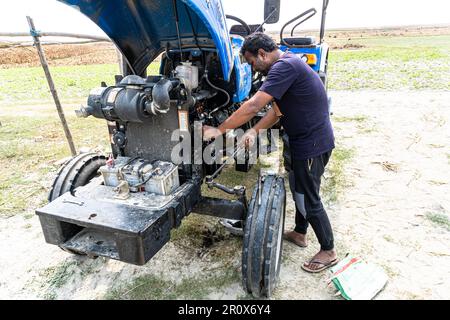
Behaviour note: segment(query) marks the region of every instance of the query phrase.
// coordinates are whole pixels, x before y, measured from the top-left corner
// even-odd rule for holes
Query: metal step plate
[[[78,253],[82,254],[86,254],[89,256],[102,256],[114,259],[119,260],[119,253],[117,249],[116,243],[116,239],[109,233],[108,233],[93,229],[86,228],[84,229],[62,245],[60,246],[64,249]]]

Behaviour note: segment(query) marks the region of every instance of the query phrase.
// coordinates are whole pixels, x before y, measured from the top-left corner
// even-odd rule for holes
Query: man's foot
[[[293,243],[302,248],[307,247],[307,241],[306,234],[302,234],[295,231],[291,231],[283,234],[283,239],[284,239]]]
[[[337,257],[336,251],[334,249],[332,250],[326,250],[328,251],[322,250],[318,252],[310,261],[306,262],[302,265],[302,269],[308,272],[315,273],[320,272],[332,266],[336,265],[339,261]]]

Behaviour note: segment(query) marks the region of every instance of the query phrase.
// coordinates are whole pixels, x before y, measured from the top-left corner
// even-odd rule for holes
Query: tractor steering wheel
[[[247,36],[251,34],[251,30],[247,23],[245,22],[241,19],[237,17],[230,15],[226,15],[226,18],[229,19],[236,21],[243,26],[246,32],[247,32]]]

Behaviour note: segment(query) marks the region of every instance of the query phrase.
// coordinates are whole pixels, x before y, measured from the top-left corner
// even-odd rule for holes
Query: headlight
[[[314,54],[299,54],[299,57],[305,62],[309,65],[316,65],[317,63],[317,56]]]

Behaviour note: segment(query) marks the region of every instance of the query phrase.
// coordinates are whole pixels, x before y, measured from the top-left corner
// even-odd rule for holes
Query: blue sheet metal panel
[[[308,53],[316,54],[317,58],[317,64],[310,67],[315,71],[318,72],[320,67],[320,64],[322,56],[322,48],[319,44],[315,47],[309,47],[293,48],[289,48],[285,46],[281,45],[279,50],[285,51],[289,51],[295,54],[304,54]]]
[[[241,63],[240,56],[240,50],[244,42],[244,38],[237,36],[232,36],[232,44],[234,55],[234,68],[236,76],[236,92],[233,96],[233,102],[240,102],[247,98],[250,92],[252,83],[252,73],[251,66],[247,63]]]
[[[107,34],[127,59],[136,74],[142,74],[146,68],[168,45],[170,49],[178,50],[178,41],[173,4],[172,0],[57,0],[75,8],[87,16]],[[220,0],[177,0],[180,34],[184,48],[190,47],[194,48],[198,45],[203,48],[216,48],[221,62],[224,80],[229,81],[234,62],[233,55],[224,13]]]

